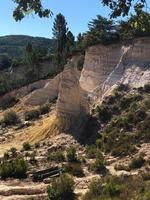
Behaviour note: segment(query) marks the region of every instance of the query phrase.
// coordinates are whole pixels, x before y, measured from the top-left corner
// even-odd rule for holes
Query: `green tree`
[[[113,22],[112,20],[108,20],[107,18],[100,16],[102,15],[98,15],[96,16],[97,18],[92,20],[92,21],[89,22],[88,27],[90,31],[98,31],[107,32],[111,31],[113,23]]]
[[[128,15],[131,10],[131,8],[135,7],[134,8],[135,11],[137,6],[139,7],[140,5],[141,9],[144,9],[146,6],[147,8],[147,0],[138,0],[140,1],[132,0],[101,0],[102,3],[110,8],[112,12],[111,13],[111,17],[114,18],[121,16],[123,16],[123,17]]]
[[[29,68],[26,74],[27,79],[29,82],[35,79],[39,79],[40,78],[40,74],[41,70],[39,57],[37,53],[37,50],[34,50],[32,44],[30,43],[28,43],[26,47],[25,57],[25,61],[27,64]]]
[[[93,45],[98,43],[109,44],[113,42],[115,42],[119,40],[119,36],[116,29],[116,25],[115,27],[114,24],[113,20],[110,20],[106,18],[101,16],[102,15],[97,15],[97,18],[96,18],[89,22],[88,26],[89,30],[85,35],[84,38],[85,46],[88,46]]]
[[[7,69],[11,66],[11,62],[12,62],[10,57],[6,54],[2,54],[1,56],[0,54],[0,69]]]
[[[137,37],[146,36],[150,36],[150,14],[144,11],[142,11],[140,7],[137,7],[136,10],[136,14],[131,16],[127,21],[121,21],[119,24],[118,31],[122,38]]]
[[[66,37],[67,35],[66,49],[67,56],[73,55],[72,54],[75,49],[75,38],[72,32],[70,31],[68,31]]]
[[[66,50],[67,34],[68,29],[67,27],[67,23],[65,18],[60,12],[56,17],[54,21],[53,30],[52,28],[54,39],[55,39],[57,43],[56,48],[56,55],[57,65],[63,67],[64,63],[65,65],[66,59]]]

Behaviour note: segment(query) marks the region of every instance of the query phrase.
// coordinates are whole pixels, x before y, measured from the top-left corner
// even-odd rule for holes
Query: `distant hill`
[[[1,36],[0,39],[0,55],[2,54],[7,55],[12,58],[15,57],[22,57],[24,53],[26,45],[29,43],[27,42],[31,42],[32,44],[35,48],[37,47],[49,49],[49,51],[52,51],[54,45],[54,41],[55,40],[42,37],[35,37],[24,35],[10,35],[6,36]]]

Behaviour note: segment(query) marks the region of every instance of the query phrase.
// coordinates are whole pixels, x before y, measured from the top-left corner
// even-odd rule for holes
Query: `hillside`
[[[0,54],[6,54],[10,57],[22,57],[24,53],[26,45],[30,42],[31,43],[32,43],[35,48],[37,47],[49,49],[51,52],[52,48],[53,50],[54,40],[42,37],[35,37],[24,35],[7,35],[9,36],[4,36],[0,37]]]
[[[60,180],[60,172],[68,176],[71,175],[75,183],[75,187],[74,191],[78,200],[94,200],[99,199],[110,200],[149,200],[150,176],[150,88],[150,37],[138,38],[127,44],[120,43],[108,45],[107,46],[100,44],[92,46],[86,49],[83,69],[80,72],[77,68],[81,55],[73,56],[64,67],[64,71],[49,79],[41,80],[12,91],[4,95],[0,100],[0,158],[1,156],[0,173],[1,177],[0,182],[0,198],[5,200],[38,199],[47,200],[47,186],[54,181]],[[22,169],[18,162],[28,165],[24,169],[23,174],[17,171],[13,172],[13,167],[17,165],[17,170]],[[23,175],[26,176],[25,182],[21,179]],[[40,175],[35,176],[34,172]],[[51,171],[52,168],[57,170]],[[19,182],[16,178],[20,178]]]

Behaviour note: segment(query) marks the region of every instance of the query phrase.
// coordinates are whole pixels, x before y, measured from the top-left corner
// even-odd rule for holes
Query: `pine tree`
[[[67,39],[66,48],[66,52],[67,56],[73,55],[72,54],[75,49],[75,38],[72,32],[70,31],[68,31],[67,34]]]
[[[68,29],[67,27],[67,23],[65,18],[60,12],[56,17],[54,21],[53,30],[52,28],[54,39],[56,39],[57,44],[56,47],[56,57],[57,65],[61,67],[65,64],[66,60],[66,50],[67,34]]]

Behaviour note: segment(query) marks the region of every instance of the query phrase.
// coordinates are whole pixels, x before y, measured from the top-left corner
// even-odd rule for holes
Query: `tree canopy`
[[[128,15],[130,10],[134,8],[135,12],[136,10],[136,8],[139,7],[141,8],[141,10],[145,8],[146,7],[147,9],[147,0],[137,0],[139,1],[135,0],[100,0],[103,4],[104,5],[108,6],[111,10],[111,18],[115,18],[120,16],[124,16],[123,17]]]
[[[42,17],[48,17],[52,15],[52,12],[48,9],[43,8],[42,1],[40,0],[11,0],[17,5],[13,12],[13,16],[16,21],[18,21],[22,20],[25,16],[25,15],[30,13],[33,12],[41,18]]]
[[[52,11],[50,9],[44,8],[41,0],[12,0],[16,5],[16,7],[14,11],[13,12],[13,17],[14,17],[16,21],[22,20],[25,16],[25,15],[33,12],[40,17],[48,17],[52,15]],[[137,6],[143,8],[147,7],[147,0],[108,0],[100,0],[100,2],[104,5],[109,7],[111,11],[111,17],[114,18],[120,16],[127,16],[132,8],[136,9]]]

